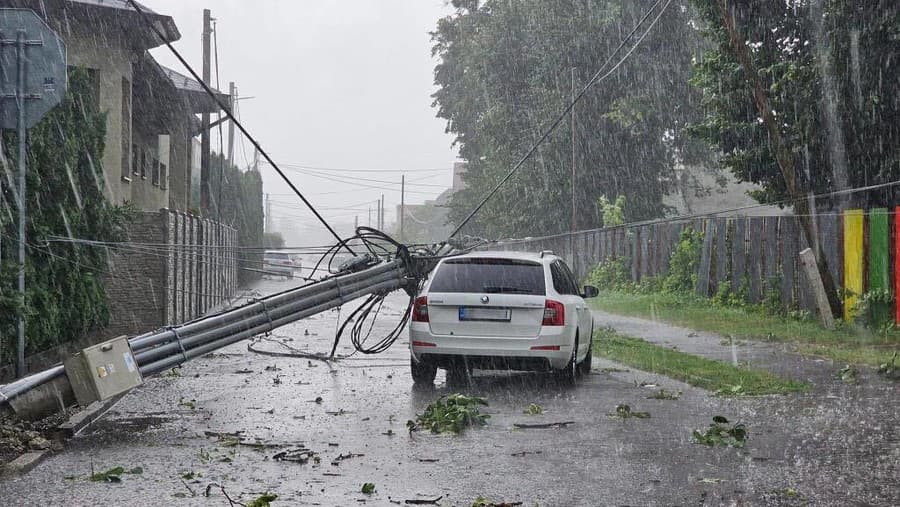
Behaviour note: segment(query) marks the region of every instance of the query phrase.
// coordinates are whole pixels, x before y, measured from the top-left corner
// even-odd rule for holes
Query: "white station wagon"
[[[437,368],[447,369],[448,382],[457,383],[472,369],[497,369],[555,371],[562,379],[573,383],[577,376],[590,370],[593,327],[592,313],[583,299],[597,295],[598,289],[587,285],[581,292],[571,271],[562,259],[551,253],[479,252],[442,259],[419,296],[415,299],[410,326],[411,371],[414,383],[433,383]]]

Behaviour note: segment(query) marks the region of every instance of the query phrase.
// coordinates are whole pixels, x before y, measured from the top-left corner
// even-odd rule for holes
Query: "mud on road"
[[[412,388],[405,337],[386,353],[374,356],[353,355],[334,364],[303,358],[273,357],[248,351],[245,341],[155,378],[126,396],[105,416],[67,443],[66,448],[26,475],[0,482],[0,505],[230,505],[221,488],[233,499],[245,503],[268,491],[279,495],[273,505],[387,505],[441,497],[440,505],[469,505],[479,496],[494,501],[519,501],[526,505],[898,505],[900,431],[897,386],[866,376],[858,385],[834,384],[802,395],[725,399],[665,378],[595,359],[593,372],[574,387],[559,386],[549,375],[505,372],[475,375],[468,385],[449,388],[440,372],[434,389]],[[405,424],[431,402],[452,391],[487,397],[489,424],[454,436],[408,433]],[[329,312],[284,328],[253,347],[283,353],[295,349],[324,353],[330,350],[339,312]],[[750,436],[744,449],[706,447],[692,442],[691,430],[706,428],[715,414],[746,424]],[[408,299],[400,293],[388,299],[374,332],[391,329]],[[119,483],[89,481],[91,473],[118,466],[141,469],[141,473],[123,474]],[[651,414],[649,418],[623,419],[609,416],[620,403]],[[264,280],[258,288],[261,292],[279,291],[296,282]],[[515,423],[541,424],[573,420],[563,427],[516,429]],[[682,393],[677,400],[647,399],[661,388]],[[544,408],[543,415],[524,414],[532,402]],[[375,483],[375,494],[362,494],[363,483]],[[306,455],[306,462],[274,459]],[[338,353],[351,354],[346,343]]]

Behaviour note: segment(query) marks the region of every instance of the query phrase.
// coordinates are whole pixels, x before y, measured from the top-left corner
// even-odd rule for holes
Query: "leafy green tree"
[[[610,202],[606,195],[601,195],[598,201],[598,205],[601,211],[602,227],[610,227],[625,224],[624,212],[626,201],[625,196],[619,195],[614,202]]]
[[[212,177],[210,187],[210,191],[213,211],[210,217],[236,228],[238,236],[238,245],[241,249],[239,256],[239,282],[244,283],[259,278],[262,265],[262,247],[266,245],[263,237],[264,221],[262,186],[261,174],[256,170],[241,171],[237,166],[228,163],[224,156],[214,153],[211,158]],[[200,185],[192,185],[192,188]]]
[[[571,99],[573,67],[576,87],[583,86],[653,2],[616,0],[492,1],[456,1],[457,12],[439,21],[433,34],[433,54],[441,59],[435,70],[435,105],[469,165],[465,178],[468,188],[452,196],[450,221],[458,224],[524,154]],[[689,84],[691,55],[698,51],[699,37],[688,22],[693,14],[683,1],[675,1],[643,43],[610,77],[590,89],[576,107],[575,146],[577,174],[574,181],[579,229],[600,226],[599,195],[623,195],[628,199],[627,221],[663,216],[662,197],[672,183],[675,164],[705,159],[704,148],[683,133],[684,126],[695,120],[700,95]],[[489,203],[464,232],[487,236],[553,234],[569,229],[570,206],[572,190],[572,130],[567,120]]]
[[[27,143],[26,250],[26,353],[31,354],[80,337],[107,324],[109,319],[107,300],[101,279],[107,268],[106,251],[73,243],[44,243],[49,235],[97,239],[101,241],[123,241],[124,226],[130,214],[130,207],[112,205],[106,198],[102,165],[106,120],[97,103],[95,76],[83,69],[70,68],[66,99],[28,132]],[[20,307],[17,285],[18,221],[15,190],[7,183],[15,181],[17,162],[17,139],[14,131],[5,131],[2,138],[3,157],[0,163],[5,174],[0,219],[2,254],[0,261],[0,364],[12,362],[14,354],[13,343]]]
[[[741,37],[749,45],[752,62],[762,81],[768,85],[767,96],[805,191],[818,193],[895,181],[900,177],[900,76],[897,70],[897,56],[900,52],[900,3],[888,1],[859,2],[851,0],[799,0],[791,2],[763,2],[752,0],[732,0],[728,2]],[[704,118],[691,127],[692,132],[721,152],[721,163],[743,181],[758,183],[764,188],[753,196],[762,203],[790,198],[747,80],[722,21],[720,0],[692,0],[703,23],[703,34],[713,45],[696,63],[692,82],[703,94]],[[894,187],[858,195],[856,205],[887,205],[896,203],[897,191]],[[819,200],[819,207],[834,205],[833,201]]]

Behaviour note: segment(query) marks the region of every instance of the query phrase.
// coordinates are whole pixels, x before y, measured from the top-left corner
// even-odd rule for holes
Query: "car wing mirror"
[[[593,298],[599,296],[599,289],[596,287],[588,285],[585,285],[583,291],[581,295],[582,298]]]

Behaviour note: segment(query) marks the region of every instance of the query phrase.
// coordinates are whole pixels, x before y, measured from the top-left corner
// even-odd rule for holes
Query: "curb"
[[[0,477],[5,478],[25,474],[33,469],[46,457],[51,454],[50,450],[28,452],[22,455],[0,468]]]
[[[56,433],[55,438],[60,439],[71,438],[85,428],[101,417],[119,401],[123,398],[126,392],[104,401],[93,402],[83,410],[75,414],[67,421],[61,424],[55,429]]]

